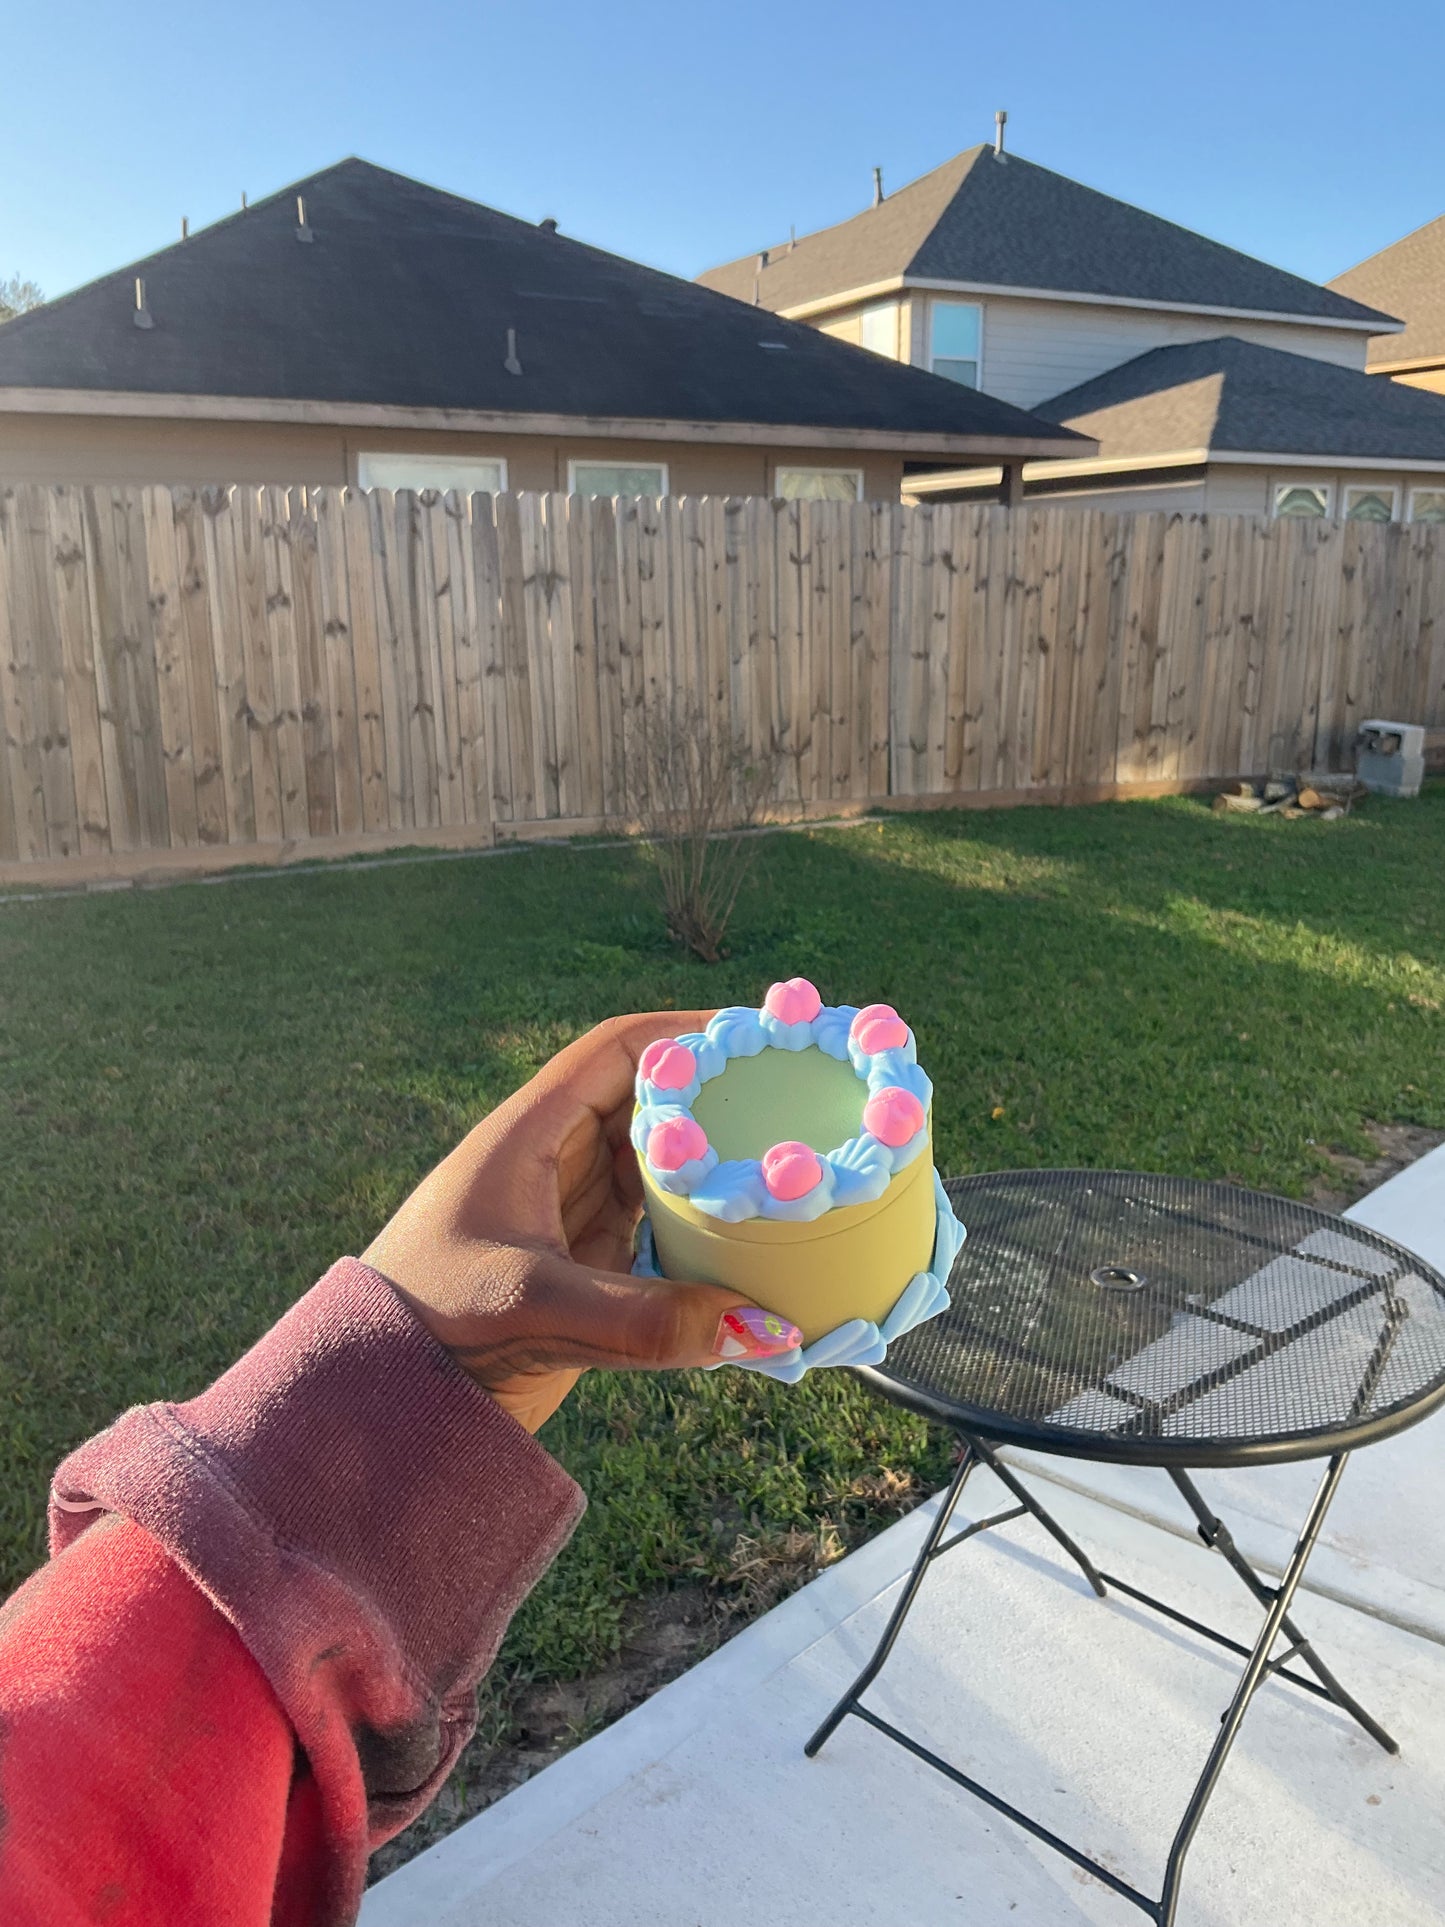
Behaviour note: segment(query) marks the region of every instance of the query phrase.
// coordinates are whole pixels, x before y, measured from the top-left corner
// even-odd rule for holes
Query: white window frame
[[[985,304],[981,301],[935,294],[929,299],[925,316],[925,364],[930,372],[934,372],[933,317],[936,306],[969,306],[976,310],[978,317],[978,353],[976,359],[977,377],[975,385],[975,392],[983,392],[985,373],[984,351],[985,345]],[[958,357],[945,356],[941,359],[958,359]]]
[[[1416,521],[1415,504],[1417,495],[1422,493],[1445,494],[1445,476],[1435,482],[1413,485],[1408,492],[1408,520],[1412,523]],[[1444,523],[1421,524],[1428,527],[1445,527]]]
[[[643,460],[611,459],[595,456],[585,458],[569,459],[567,467],[567,493],[572,494],[581,493],[577,486],[577,472],[579,468],[600,467],[620,468],[635,467],[650,467],[658,470],[661,478],[660,497],[670,494],[669,464],[662,462]]]
[[[1272,478],[1270,486],[1270,519],[1317,519],[1313,518],[1281,517],[1278,508],[1278,498],[1283,491],[1299,488],[1317,489],[1324,495],[1324,513],[1320,520],[1329,521],[1334,519],[1335,488],[1333,481],[1313,479],[1308,477],[1292,477],[1284,479]]]
[[[790,462],[775,465],[773,472],[773,495],[775,499],[781,497],[781,476],[786,471],[848,476],[855,484],[855,501],[862,501],[864,497],[864,471],[860,468],[853,468],[814,463]],[[816,500],[821,498],[788,498]]]
[[[470,451],[458,455],[445,451],[402,449],[367,449],[357,454],[357,486],[362,489],[394,486],[390,484],[373,482],[368,476],[367,465],[372,462],[403,461],[489,464],[499,469],[500,493],[508,490],[508,463],[505,457]],[[490,490],[455,490],[459,493],[490,493]],[[422,487],[436,487],[436,484],[423,484]]]
[[[1400,488],[1398,484],[1385,481],[1350,481],[1342,485],[1340,500],[1340,522],[1349,521],[1348,510],[1349,498],[1352,492],[1359,491],[1388,495],[1391,505],[1390,523],[1398,522],[1400,518]]]

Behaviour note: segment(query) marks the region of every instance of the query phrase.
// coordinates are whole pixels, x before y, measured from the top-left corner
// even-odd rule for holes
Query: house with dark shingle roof
[[[1402,319],[1403,332],[1371,340],[1367,361],[1369,373],[1385,375],[1405,384],[1445,394],[1445,218],[1442,214],[1329,282],[1332,291],[1385,308]]]
[[[1009,465],[1092,446],[998,397],[874,355],[811,328],[577,241],[352,158],[0,327],[0,480],[352,483],[405,487],[567,489],[587,493],[757,493],[897,499],[905,462]]]
[[[1173,507],[1259,514],[1445,519],[1445,411],[1425,394],[1388,393],[1365,373],[1368,357],[1402,333],[1389,302],[1363,283],[1322,287],[1014,155],[998,144],[970,149],[840,224],[705,273],[702,284],[1085,431],[1099,443],[1096,453],[1030,462],[1021,473],[1030,499],[1118,508]],[[912,465],[904,489],[914,499],[967,499],[992,485],[986,477]]]

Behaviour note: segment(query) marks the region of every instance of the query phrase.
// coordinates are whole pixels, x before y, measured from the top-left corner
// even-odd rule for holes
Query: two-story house
[[[1371,339],[1400,332],[1400,322],[1350,294],[1321,287],[1004,151],[999,140],[970,149],[892,195],[876,186],[874,204],[842,223],[706,272],[702,284],[1005,400],[1095,438],[1097,454],[1031,461],[1002,478],[1011,497],[1124,508],[1169,507],[1316,517],[1445,520],[1445,400],[1370,380],[1364,372]],[[903,487],[915,499],[968,499],[997,482],[912,463]]]

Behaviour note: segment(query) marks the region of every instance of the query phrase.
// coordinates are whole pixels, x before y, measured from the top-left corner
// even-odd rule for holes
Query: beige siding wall
[[[863,307],[877,304],[867,303],[844,307],[820,317],[816,324],[820,331],[854,345],[861,345]],[[883,298],[895,309],[895,345],[892,352],[895,359],[918,361],[920,355],[914,351],[913,339],[914,325],[913,304],[905,297],[889,296]]]
[[[1205,506],[1211,513],[1263,516],[1269,513],[1270,496],[1267,471],[1214,463],[1209,469],[1205,489]]]
[[[861,337],[861,308],[853,307],[825,317],[817,324],[821,332],[854,345],[859,345]]]
[[[1323,467],[1317,469],[1293,468],[1273,470],[1268,468],[1215,464],[1209,469],[1208,506],[1213,512],[1270,515],[1275,489],[1279,484],[1327,484],[1332,490],[1332,514],[1337,520],[1343,512],[1345,488],[1354,485],[1393,487],[1397,492],[1397,520],[1410,520],[1412,490],[1418,488],[1445,489],[1445,475],[1422,472],[1387,473],[1363,467],[1342,470]]]
[[[1363,333],[1312,326],[1171,313],[1061,301],[992,297],[979,299],[983,309],[982,386],[986,392],[1028,409],[1153,348],[1228,335],[1364,370],[1367,338]],[[916,366],[928,365],[928,308],[934,296],[918,290],[903,306],[901,341],[908,343],[908,357]],[[858,342],[861,308],[855,305],[819,317],[815,324],[825,332]]]
[[[843,450],[468,434],[459,432],[356,429],[302,425],[0,414],[0,482],[336,484],[355,482],[357,458],[363,450],[504,457],[511,490],[565,490],[569,460],[590,459],[614,463],[663,462],[672,494],[771,494],[778,465],[862,468],[867,499],[897,501],[903,469],[902,456]]]
[[[1031,407],[1154,348],[1227,335],[1364,370],[1367,337],[1361,333],[1316,327],[1045,301],[991,298],[984,302],[983,363],[982,386],[990,393],[1024,408]]]
[[[1206,483],[1197,479],[1188,482],[1109,490],[1079,490],[1051,497],[1027,496],[1027,504],[1068,509],[1102,509],[1114,512],[1167,512],[1196,513],[1207,509]]]
[[[1028,495],[1028,503],[1055,508],[1093,507],[1124,511],[1177,510],[1260,517],[1270,516],[1275,486],[1282,483],[1325,484],[1331,488],[1334,519],[1342,514],[1345,487],[1356,484],[1394,486],[1398,492],[1397,516],[1401,521],[1409,519],[1411,488],[1445,489],[1445,475],[1414,474],[1384,475],[1378,471],[1288,468],[1271,471],[1268,467],[1213,463],[1204,479],[1178,484],[1155,482],[1137,487],[1107,485],[1048,496]]]

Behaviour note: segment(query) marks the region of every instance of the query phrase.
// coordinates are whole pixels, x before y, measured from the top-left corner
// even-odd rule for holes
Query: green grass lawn
[[[339,1254],[359,1250],[408,1189],[471,1122],[594,1019],[624,1008],[756,1001],[772,979],[806,972],[830,1001],[893,1001],[913,1025],[936,1088],[935,1137],[942,1170],[1089,1164],[1222,1176],[1298,1195],[1325,1169],[1327,1148],[1367,1152],[1366,1120],[1445,1125],[1445,786],[1414,803],[1375,802],[1338,825],[1218,816],[1185,799],[1064,811],[940,814],[763,839],[723,966],[691,963],[665,941],[642,849],[533,849],[506,856],[0,905],[0,1592],[41,1558],[45,1482],[59,1456],[129,1403],[192,1394],[230,1361]],[[849,1544],[889,1517],[889,1492],[943,1475],[947,1443],[918,1420],[876,1403],[844,1374],[818,1373],[794,1390],[728,1373],[589,1378],[543,1437],[593,1500],[578,1536],[519,1616],[504,1653],[508,1678],[563,1679],[608,1662],[635,1600],[655,1588],[727,1578],[737,1541],[831,1523]]]

